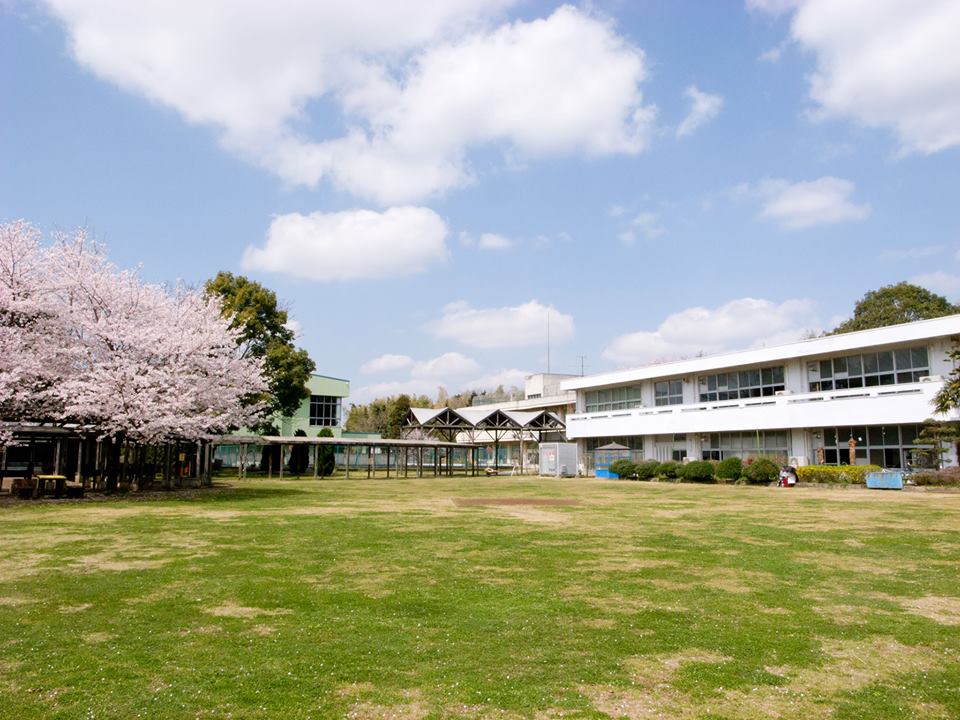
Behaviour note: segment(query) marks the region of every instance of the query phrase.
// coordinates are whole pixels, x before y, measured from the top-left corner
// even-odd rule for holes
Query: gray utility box
[[[540,476],[561,477],[575,477],[578,469],[578,448],[576,443],[569,443],[552,442],[539,444],[539,472]]]

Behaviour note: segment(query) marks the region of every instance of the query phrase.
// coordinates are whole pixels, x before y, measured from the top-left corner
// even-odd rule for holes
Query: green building
[[[313,374],[307,384],[311,395],[303,401],[294,415],[280,418],[275,422],[282,436],[293,436],[297,430],[303,430],[308,436],[315,437],[322,428],[328,427],[336,438],[342,436],[343,414],[343,399],[349,396],[349,380],[316,374]]]

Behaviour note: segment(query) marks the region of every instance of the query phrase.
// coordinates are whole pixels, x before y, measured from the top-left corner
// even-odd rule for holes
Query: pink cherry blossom
[[[260,362],[242,356],[237,347],[237,334],[221,316],[217,301],[181,284],[172,288],[143,282],[134,271],[119,269],[109,262],[104,248],[81,231],[58,235],[52,244],[43,245],[38,232],[24,221],[0,225],[0,390],[2,419],[8,421],[52,421],[75,424],[102,437],[125,437],[136,441],[193,440],[253,423],[263,411],[263,405],[253,401],[267,389]]]

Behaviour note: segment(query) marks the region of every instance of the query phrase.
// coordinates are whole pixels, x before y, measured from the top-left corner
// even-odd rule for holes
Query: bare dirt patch
[[[812,606],[812,610],[823,617],[837,624],[844,625],[862,625],[867,624],[870,614],[875,611],[870,607],[842,604],[834,604],[836,605]]]
[[[177,634],[181,637],[186,637],[192,634],[201,635],[214,635],[222,632],[222,628],[217,625],[200,625],[182,629]]]
[[[335,562],[320,575],[302,577],[304,581],[321,589],[333,588],[361,593],[375,599],[383,598],[393,594],[395,585],[400,582],[407,581],[411,575],[422,575],[424,584],[433,584],[437,581],[428,573],[419,568],[377,562],[369,558],[355,555],[348,555]]]
[[[41,572],[40,564],[48,559],[48,555],[41,553],[24,553],[18,552],[0,559],[0,582],[15,581]]]
[[[16,607],[32,602],[29,598],[17,595],[12,595],[10,596],[0,596],[0,607]]]
[[[249,629],[249,633],[255,635],[262,637],[267,637],[272,635],[276,633],[276,629],[274,627],[262,624],[259,624]]]
[[[771,585],[777,582],[776,576],[770,573],[726,567],[704,569],[701,574],[705,579],[701,582],[708,587],[726,592],[738,594],[745,594]]]
[[[924,597],[900,601],[904,608],[910,612],[925,617],[943,625],[960,625],[960,598],[948,596],[926,596]]]
[[[404,701],[389,705],[366,702],[355,703],[348,711],[345,717],[354,720],[423,720],[430,712],[429,706],[422,698],[419,691],[412,690],[402,693]]]
[[[666,604],[659,604],[646,598],[599,591],[594,587],[580,584],[572,584],[560,590],[560,596],[569,599],[582,601],[591,607],[605,613],[630,614],[640,611],[647,610],[676,611],[682,612],[687,611],[686,607],[670,603]]]
[[[73,614],[85,611],[94,606],[90,603],[83,603],[83,604],[63,606],[59,607],[59,612],[65,614]]]
[[[592,701],[595,709],[612,717],[645,720],[653,718],[677,718],[683,720],[710,715],[720,716],[734,720],[754,720],[758,718],[778,718],[782,720],[825,720],[833,716],[834,706],[841,695],[873,684],[890,684],[901,674],[906,675],[934,668],[942,661],[937,652],[929,648],[906,646],[889,637],[875,637],[868,640],[848,641],[831,640],[822,644],[826,662],[819,667],[793,668],[786,666],[771,666],[764,669],[785,681],[780,685],[755,687],[749,690],[731,690],[716,698],[695,698],[674,687],[673,680],[684,665],[696,662],[712,663],[731,662],[731,658],[709,651],[693,650],[674,655],[630,658],[626,664],[632,672],[635,687],[593,686],[581,688],[581,692]]]
[[[226,604],[206,610],[206,613],[219,617],[243,618],[248,619],[263,616],[277,616],[291,614],[291,610],[282,608],[268,609],[244,606],[234,603],[224,603]]]
[[[586,619],[583,624],[588,627],[595,629],[610,629],[616,626],[616,620],[605,618]]]
[[[570,523],[570,516],[559,512],[550,511],[531,506],[498,506],[491,509],[491,515],[510,520],[517,520],[528,523],[547,525],[564,525]]]
[[[151,569],[160,567],[168,563],[171,559],[118,559],[110,553],[81,557],[74,561],[71,568],[80,572],[95,572],[99,571],[116,572]]]
[[[596,710],[613,718],[627,717],[631,720],[646,720],[656,718],[682,718],[693,717],[699,713],[696,703],[671,685],[670,681],[684,664],[693,663],[719,664],[731,660],[727,656],[707,650],[693,649],[681,653],[666,655],[633,657],[624,662],[630,672],[635,688],[626,689],[609,686],[585,686],[580,689],[581,693],[591,700]]]
[[[629,555],[613,555],[595,559],[579,561],[576,569],[592,573],[597,572],[633,572],[651,569],[658,569],[680,567],[678,562],[669,560]]]
[[[499,498],[454,498],[453,502],[457,507],[480,506],[577,506],[581,504],[580,499],[564,498],[542,498],[503,497]]]
[[[818,552],[801,552],[792,556],[798,561],[829,569],[883,576],[893,576],[904,570],[914,569],[914,564],[907,564],[900,560],[894,565],[888,562],[865,556],[854,556],[834,553]]]

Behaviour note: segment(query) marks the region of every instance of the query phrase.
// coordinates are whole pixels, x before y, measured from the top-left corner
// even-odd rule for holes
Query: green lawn
[[[120,500],[95,503],[0,507],[0,718],[520,718],[960,718],[960,494],[757,488],[521,478],[425,478],[421,480],[246,481],[188,499]],[[508,504],[520,499],[573,499],[577,504]],[[468,498],[500,499],[500,504],[457,503]]]

